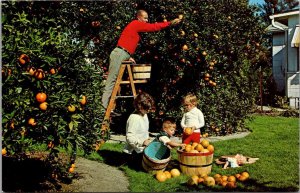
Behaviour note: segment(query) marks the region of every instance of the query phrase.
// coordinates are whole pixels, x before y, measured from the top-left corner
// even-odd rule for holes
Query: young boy
[[[184,130],[182,140],[183,143],[188,144],[191,142],[195,142],[200,143],[200,128],[204,126],[205,122],[204,120],[204,116],[200,109],[197,108],[197,102],[198,104],[197,98],[196,96],[192,94],[187,94],[183,99],[183,103],[185,110],[185,112],[182,118],[181,122],[181,126]],[[192,129],[191,135],[187,134],[185,130],[188,128]]]
[[[179,147],[179,146],[184,148],[185,146],[185,144],[179,143],[172,141],[171,142],[170,136],[171,138],[174,134],[176,130],[176,124],[174,119],[170,118],[166,118],[163,122],[162,127],[162,131],[158,134],[154,140],[155,141],[160,141],[169,148],[172,149],[174,147]]]

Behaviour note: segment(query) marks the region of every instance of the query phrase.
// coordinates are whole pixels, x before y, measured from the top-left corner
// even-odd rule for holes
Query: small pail
[[[134,65],[133,68],[133,78],[136,79],[150,79],[151,73],[151,65],[149,64],[141,64],[139,65]]]
[[[151,142],[144,150],[143,154],[142,165],[144,169],[148,172],[155,172],[159,170],[163,170],[167,167],[169,160],[170,162],[171,156],[170,149],[160,142]]]
[[[182,173],[187,174],[185,175],[192,176],[194,175],[203,176],[207,175],[212,172],[211,171],[212,166],[213,162],[213,152],[209,152],[201,153],[202,152],[196,153],[192,153],[184,152],[181,150],[177,150],[178,155],[178,159]]]

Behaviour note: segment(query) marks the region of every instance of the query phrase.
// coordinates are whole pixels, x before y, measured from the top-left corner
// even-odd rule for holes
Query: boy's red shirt
[[[119,46],[127,50],[130,54],[134,54],[135,51],[138,43],[140,39],[139,32],[151,32],[158,31],[167,27],[171,24],[170,22],[166,22],[150,23],[142,22],[138,20],[134,20],[128,24],[124,29],[118,41],[117,46]]]

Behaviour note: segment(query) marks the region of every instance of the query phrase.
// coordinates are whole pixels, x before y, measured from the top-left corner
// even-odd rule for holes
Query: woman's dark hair
[[[155,104],[154,100],[152,96],[145,92],[142,92],[138,94],[134,100],[134,106],[137,112],[137,113],[141,114],[144,109],[144,111],[155,110]]]

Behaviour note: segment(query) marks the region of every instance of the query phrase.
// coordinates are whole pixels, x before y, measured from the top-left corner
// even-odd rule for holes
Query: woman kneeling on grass
[[[134,100],[134,106],[135,110],[129,117],[127,121],[126,128],[126,143],[123,152],[129,154],[135,154],[134,157],[134,162],[136,162],[141,163],[143,154],[142,153],[145,147],[148,146],[151,141],[149,137],[149,122],[147,114],[148,113],[154,110],[155,110],[155,106],[154,101],[152,96],[147,93],[143,92],[139,94],[138,94]]]

